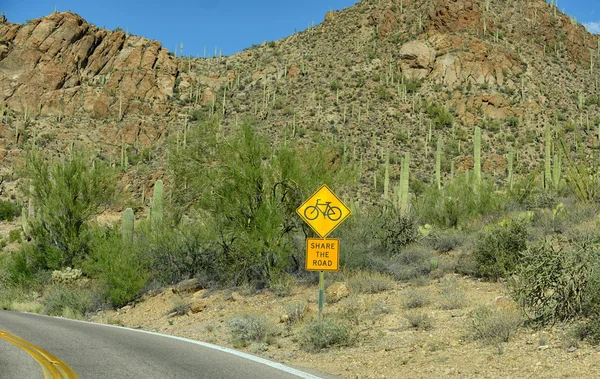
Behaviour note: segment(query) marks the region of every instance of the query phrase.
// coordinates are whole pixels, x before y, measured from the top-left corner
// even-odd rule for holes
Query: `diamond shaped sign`
[[[351,210],[339,199],[327,185],[323,185],[296,210],[298,214],[320,237],[325,238],[351,214]]]

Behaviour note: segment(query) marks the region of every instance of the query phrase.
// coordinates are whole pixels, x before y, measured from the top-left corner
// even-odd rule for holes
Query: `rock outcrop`
[[[129,113],[140,114],[164,114],[168,112],[167,99],[172,95],[178,73],[177,62],[158,42],[135,36],[126,35],[123,31],[106,31],[89,24],[79,16],[70,12],[52,14],[43,18],[33,20],[23,25],[7,23],[0,24],[0,102],[13,110],[41,115],[71,115],[84,111],[94,117],[101,118]]]

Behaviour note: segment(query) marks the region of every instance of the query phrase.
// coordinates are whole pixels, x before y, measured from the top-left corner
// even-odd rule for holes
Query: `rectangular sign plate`
[[[313,271],[339,271],[339,252],[340,244],[339,239],[329,239],[307,238],[306,243],[307,243],[306,256],[306,270]]]

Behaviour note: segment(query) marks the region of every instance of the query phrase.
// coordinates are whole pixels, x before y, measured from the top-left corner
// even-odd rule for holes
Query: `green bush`
[[[441,190],[438,190],[437,186],[429,186],[420,197],[417,202],[416,207],[417,214],[423,218],[425,222],[438,225],[444,228],[451,228],[464,227],[475,218],[485,214],[488,216],[501,210],[503,202],[501,196],[495,192],[493,181],[483,178],[477,189],[471,179],[465,175],[461,175],[456,177]]]
[[[204,221],[209,229],[218,231],[215,241],[217,250],[214,256],[221,281],[236,284],[250,282],[265,286],[273,279],[279,277],[283,272],[300,268],[295,266],[293,236],[304,227],[294,211],[301,202],[322,183],[335,184],[351,178],[352,170],[340,169],[341,160],[331,160],[333,152],[331,148],[307,149],[294,149],[286,146],[273,150],[266,139],[258,134],[251,123],[245,122],[237,133],[227,138],[219,138],[219,119],[211,119],[201,123],[188,134],[188,146],[182,149],[173,148],[170,154],[170,166],[175,182],[187,184],[173,189],[174,206],[191,207],[205,217]]]
[[[432,118],[433,124],[436,129],[439,129],[447,127],[451,127],[453,122],[453,117],[452,113],[448,111],[445,107],[441,105],[436,104],[427,107],[427,114]]]
[[[29,287],[32,283],[34,281],[35,275],[27,258],[28,254],[26,250],[31,248],[31,246],[27,245],[18,252],[12,254],[7,263],[7,271],[10,282],[21,287]]]
[[[84,265],[84,269],[87,274],[101,281],[104,299],[110,302],[113,306],[121,307],[137,297],[146,283],[148,278],[146,265],[141,258],[139,251],[124,241],[118,228],[104,230],[100,229],[94,231],[94,237],[91,244],[92,250]]]
[[[260,316],[248,314],[242,314],[244,315],[237,316],[231,319],[228,323],[228,327],[235,345],[245,347],[254,342],[265,342],[267,338],[270,329],[267,320],[264,316]]]
[[[8,240],[10,242],[8,243],[19,242],[21,241],[21,230],[17,229],[14,229],[9,232]]]
[[[88,161],[82,154],[75,154],[70,160],[61,162],[52,162],[33,151],[28,155],[25,173],[31,180],[33,191],[27,194],[32,199],[35,206],[36,217],[30,221],[31,233],[35,243],[27,252],[35,270],[54,269],[80,265],[90,251],[90,241],[89,224],[91,219],[114,200],[114,191],[116,187],[116,181],[112,170],[99,162],[92,168],[88,167]]]
[[[317,319],[311,322],[304,327],[300,335],[300,343],[302,348],[311,352],[317,352],[325,348],[332,346],[347,346],[353,343],[350,327],[342,323],[338,320],[334,320],[329,318],[324,318],[320,319]]]
[[[594,270],[596,257],[600,256],[597,246],[590,244],[575,246],[568,244],[563,241],[551,241],[547,240],[529,247],[523,254],[514,275],[509,282],[509,287],[513,296],[522,308],[526,310],[535,322],[544,324],[571,319],[581,314],[587,309],[593,309],[598,307],[598,288]]]
[[[526,222],[518,219],[516,220],[509,220],[500,225],[493,226],[488,230],[481,233],[477,241],[473,255],[477,263],[479,275],[491,279],[497,280],[502,277],[506,277],[514,271],[521,258],[521,254],[527,247],[528,231]]]
[[[395,255],[400,253],[401,249],[410,244],[417,242],[421,236],[418,230],[418,226],[414,216],[407,214],[403,214],[398,210],[393,208],[385,211],[379,219],[380,220],[376,225],[377,235],[375,236],[381,245],[381,253],[388,255]]]
[[[20,210],[17,204],[13,202],[4,200],[0,200],[0,220],[11,221],[13,221],[15,217],[19,216],[20,214]]]
[[[144,260],[147,261],[150,275],[156,282],[162,285],[173,285],[183,280],[197,277],[210,282],[217,282],[222,278],[218,275],[227,268],[219,266],[221,261],[218,256],[219,246],[214,242],[218,237],[215,231],[210,228],[210,224],[200,221],[182,221],[178,222],[171,217],[166,217],[163,226],[157,229],[151,230],[149,224],[143,222],[136,226],[138,230],[136,234],[139,250],[143,251]]]

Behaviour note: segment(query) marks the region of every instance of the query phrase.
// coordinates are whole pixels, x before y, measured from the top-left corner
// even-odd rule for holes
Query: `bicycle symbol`
[[[336,221],[340,219],[342,215],[342,212],[340,208],[336,206],[330,206],[331,202],[327,202],[319,204],[320,199],[317,199],[315,206],[310,206],[306,207],[304,211],[304,215],[307,220],[315,220],[321,213],[324,218],[328,218],[332,221]]]

